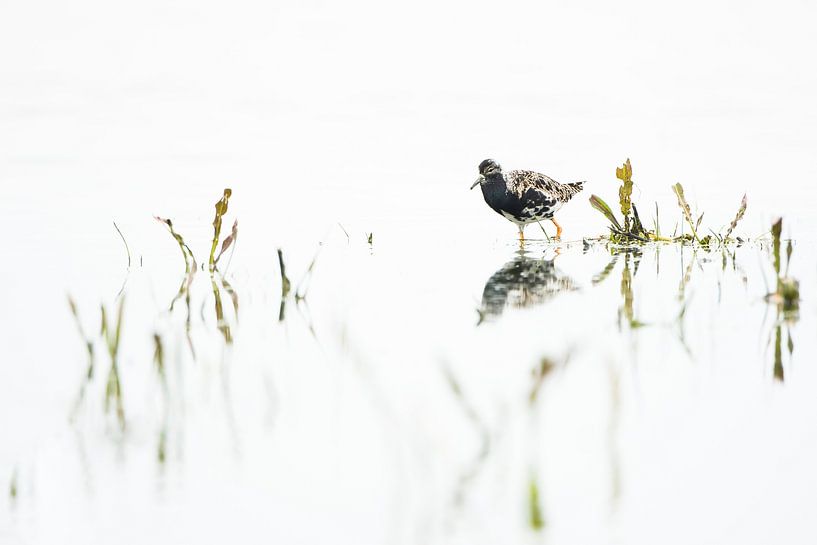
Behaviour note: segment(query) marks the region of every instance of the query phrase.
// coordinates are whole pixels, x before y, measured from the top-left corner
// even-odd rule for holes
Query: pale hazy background
[[[508,168],[534,168],[561,180],[589,179],[600,194],[614,197],[613,168],[630,156],[643,201],[673,204],[669,184],[682,181],[693,201],[715,219],[732,213],[743,191],[750,192],[749,222],[759,231],[773,214],[787,213],[800,222],[812,215],[817,177],[817,71],[813,66],[817,35],[812,31],[817,9],[814,2],[687,2],[681,5],[650,2],[460,2],[264,2],[145,2],[137,4],[102,2],[5,2],[0,20],[0,162],[2,180],[15,211],[61,214],[40,202],[45,195],[88,216],[116,217],[123,223],[158,208],[159,191],[216,191],[229,182],[257,208],[244,217],[278,236],[286,229],[313,229],[316,236],[336,220],[446,213],[468,233],[509,228],[484,211],[477,195],[465,193],[480,160],[491,156]],[[604,224],[584,205],[565,218],[569,237],[597,233]]]

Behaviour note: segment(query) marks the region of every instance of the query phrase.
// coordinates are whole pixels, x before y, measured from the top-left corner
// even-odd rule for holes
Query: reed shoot
[[[209,266],[211,270],[215,267],[216,257],[215,259],[215,254],[220,236],[223,218],[228,209],[228,203],[232,192],[230,188],[224,188],[223,195],[220,200],[215,203],[215,216],[213,222],[214,234],[212,242],[211,249],[209,256]],[[230,245],[227,242],[227,248]],[[223,251],[226,247],[223,247]]]

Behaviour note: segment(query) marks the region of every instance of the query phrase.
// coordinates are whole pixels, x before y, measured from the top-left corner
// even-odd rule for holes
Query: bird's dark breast
[[[492,184],[486,184],[483,188],[483,193],[486,203],[494,210],[505,217],[510,216],[520,222],[530,222],[538,220],[552,218],[556,200],[544,197],[541,192],[529,189],[522,193],[521,197],[515,193],[507,190],[504,184],[500,187],[492,187]]]

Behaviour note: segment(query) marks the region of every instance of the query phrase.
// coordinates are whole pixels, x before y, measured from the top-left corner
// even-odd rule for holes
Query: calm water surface
[[[815,506],[817,439],[813,424],[817,412],[813,245],[794,244],[789,273],[801,281],[803,299],[799,312],[784,314],[763,299],[774,279],[770,245],[761,241],[723,250],[672,246],[618,248],[596,243],[529,241],[521,248],[512,237],[487,242],[461,233],[437,238],[447,223],[424,218],[376,231],[370,246],[364,232],[330,227],[321,242],[282,248],[288,277],[306,298],[281,297],[281,278],[274,246],[250,248],[240,237],[232,260],[213,275],[200,270],[187,280],[180,252],[161,224],[145,221],[156,232],[155,247],[132,240],[133,263],[127,271],[125,252],[111,225],[110,254],[89,248],[66,279],[32,271],[29,284],[44,282],[58,286],[39,307],[15,309],[26,318],[8,344],[22,370],[7,359],[5,374],[15,381],[4,404],[9,432],[3,446],[4,479],[16,493],[3,495],[3,538],[21,542],[198,541],[389,543],[472,543],[562,541],[581,543],[719,542],[736,540],[802,542],[817,529],[808,514]],[[117,305],[123,305],[121,346],[117,359],[122,398],[120,419],[115,398],[104,408],[111,361],[99,333],[100,303],[114,322]],[[82,328],[94,347],[94,374],[87,381],[87,351],[65,301],[66,290],[76,300]],[[207,249],[206,224],[191,244],[202,262]],[[162,368],[156,366],[156,337],[162,346]],[[313,275],[303,275],[314,257]]]

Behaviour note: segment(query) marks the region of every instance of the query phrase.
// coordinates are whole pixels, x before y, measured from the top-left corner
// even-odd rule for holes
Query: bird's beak
[[[479,185],[485,181],[485,180],[484,176],[481,175],[472,185],[470,188],[470,190],[471,190],[478,185]]]

